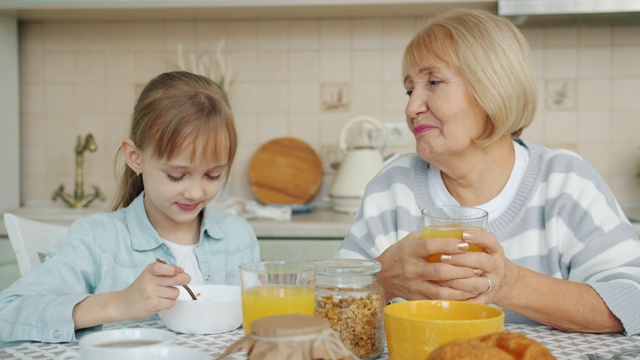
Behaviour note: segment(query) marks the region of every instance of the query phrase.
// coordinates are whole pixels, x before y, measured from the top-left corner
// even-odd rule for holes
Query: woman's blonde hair
[[[141,92],[134,109],[129,137],[135,144],[139,151],[150,151],[155,158],[169,160],[182,151],[189,150],[192,162],[200,155],[204,161],[226,164],[225,183],[228,179],[230,170],[237,148],[237,135],[232,112],[224,91],[213,81],[206,77],[183,71],[162,73],[150,81]],[[144,189],[142,177],[137,175],[126,163],[121,175],[113,209],[128,206]]]
[[[429,58],[435,58],[451,66],[461,73],[471,94],[493,125],[482,139],[478,139],[479,143],[490,144],[509,132],[516,139],[532,121],[537,103],[535,82],[532,74],[530,49],[526,40],[519,30],[508,20],[483,10],[456,9],[428,20],[426,26],[415,35],[405,49],[403,61],[403,78],[410,71],[415,71],[421,68]]]

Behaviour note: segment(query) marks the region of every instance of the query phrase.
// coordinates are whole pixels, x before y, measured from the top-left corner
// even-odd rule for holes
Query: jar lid
[[[267,337],[302,335],[318,333],[326,329],[330,328],[330,324],[327,319],[301,314],[292,314],[288,315],[271,316],[260,318],[251,323],[251,332],[256,335]]]
[[[329,259],[325,260],[319,260],[311,262],[316,266],[316,274],[323,276],[337,276],[339,277],[348,276],[373,275],[379,273],[381,269],[381,264],[378,262],[373,260],[353,259]]]

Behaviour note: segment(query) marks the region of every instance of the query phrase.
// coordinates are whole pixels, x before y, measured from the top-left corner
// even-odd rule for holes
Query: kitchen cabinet
[[[497,11],[497,0],[471,0],[457,1],[435,0],[136,0],[0,0],[0,13],[23,21],[92,21],[110,20],[123,21],[158,20],[242,19],[345,18],[380,17],[420,17],[454,7],[481,8],[493,11]]]
[[[261,256],[262,260],[267,261],[287,260],[296,261],[303,261],[318,260],[332,258],[342,243],[343,238],[322,238],[318,239],[310,238],[286,238],[282,239],[274,238],[258,238],[260,246]]]
[[[258,238],[262,259],[266,261],[285,260],[305,261],[332,258],[339,248],[353,221],[353,215],[335,212],[328,209],[318,209],[309,213],[293,215],[291,219],[287,221],[259,220],[249,220]]]

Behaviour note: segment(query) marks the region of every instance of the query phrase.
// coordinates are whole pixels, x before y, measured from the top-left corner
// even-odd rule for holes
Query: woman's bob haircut
[[[537,103],[535,82],[532,75],[530,50],[527,41],[518,29],[508,20],[483,10],[456,9],[429,19],[425,27],[416,34],[405,49],[403,63],[403,79],[407,74],[420,70],[429,59],[436,59],[452,67],[462,75],[471,94],[480,109],[486,113],[488,122],[491,126],[478,142],[487,146],[506,134],[510,134],[514,138],[519,137],[521,133],[532,121]]]

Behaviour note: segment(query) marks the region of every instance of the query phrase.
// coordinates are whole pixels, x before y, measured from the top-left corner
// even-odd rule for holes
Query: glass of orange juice
[[[486,230],[488,222],[488,212],[480,208],[454,205],[433,206],[422,210],[423,230],[423,239],[446,238],[454,238],[462,240],[462,234],[465,229],[481,229]],[[440,254],[433,254],[427,258],[427,262],[440,262]],[[469,244],[469,251],[483,251],[484,249],[480,246]]]
[[[315,305],[316,266],[310,263],[287,261],[267,261],[242,264],[240,268],[242,295],[243,325],[245,334],[251,334],[251,323],[255,320],[263,317],[279,315],[296,314],[314,315]]]

